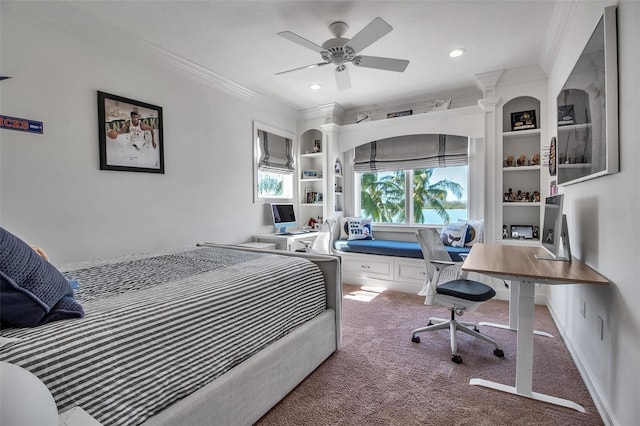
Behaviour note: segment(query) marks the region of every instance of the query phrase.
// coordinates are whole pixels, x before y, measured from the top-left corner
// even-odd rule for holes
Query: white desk
[[[268,234],[261,234],[253,235],[252,239],[257,242],[275,243],[278,250],[295,251],[299,248],[305,248],[299,241],[313,241],[316,237],[318,233],[317,230],[305,233],[294,233],[283,235],[274,233]]]
[[[567,284],[585,284],[608,285],[608,280],[575,258],[570,262],[543,260],[536,259],[535,254],[545,254],[544,249],[537,247],[531,247],[487,244],[475,244],[462,266],[462,270],[476,272],[503,279],[510,279],[513,287],[509,290],[517,296],[510,298],[510,317],[512,309],[518,318],[510,321],[510,328],[516,327],[517,331],[516,378],[515,387],[477,378],[470,379],[470,384],[482,386],[574,409],[584,413],[584,408],[575,402],[532,391],[533,357],[533,348],[534,292],[536,283],[552,285]]]

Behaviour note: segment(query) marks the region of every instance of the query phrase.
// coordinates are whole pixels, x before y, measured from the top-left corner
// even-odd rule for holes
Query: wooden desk
[[[572,262],[535,259],[536,254],[545,254],[545,250],[539,247],[484,244],[475,244],[461,267],[463,271],[480,273],[503,279],[511,280],[510,297],[510,328],[517,331],[516,380],[515,387],[476,378],[470,380],[470,384],[482,386],[566,407],[585,412],[584,407],[571,401],[532,391],[534,295],[535,283],[552,285],[571,284],[585,284],[608,285],[608,280],[580,261],[574,258]]]

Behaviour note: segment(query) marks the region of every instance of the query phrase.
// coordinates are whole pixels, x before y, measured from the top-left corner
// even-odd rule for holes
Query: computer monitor
[[[571,256],[568,231],[566,219],[566,215],[562,213],[563,209],[563,194],[557,194],[546,198],[545,203],[541,241],[542,247],[548,252],[549,256],[535,256],[539,259],[552,260],[571,261]]]
[[[287,227],[296,227],[297,225],[294,209],[293,203],[271,203],[271,212],[274,226],[276,229],[276,233],[281,234],[287,234]]]

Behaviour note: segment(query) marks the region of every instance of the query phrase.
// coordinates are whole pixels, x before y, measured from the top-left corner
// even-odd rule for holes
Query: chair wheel
[[[499,357],[504,358],[504,354],[503,350],[499,349],[495,349],[493,353],[494,353],[495,356]]]
[[[412,342],[416,343],[420,343],[420,337],[416,335],[413,335],[411,339]]]
[[[458,355],[453,355],[451,359],[454,363],[461,364],[462,362],[462,358]]]
[[[478,333],[480,333],[480,330],[476,327],[474,327],[474,331]]]

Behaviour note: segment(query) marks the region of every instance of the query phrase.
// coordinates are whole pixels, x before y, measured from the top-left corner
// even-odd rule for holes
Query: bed
[[[74,297],[84,308],[84,317],[51,322],[31,328],[4,328],[1,336],[19,341],[0,349],[0,359],[23,367],[37,375],[51,390],[60,413],[78,405],[103,425],[216,424],[253,424],[338,348],[341,341],[341,286],[339,257],[255,250],[206,243],[194,248],[174,250],[64,266],[59,269],[69,282],[78,284]]]

